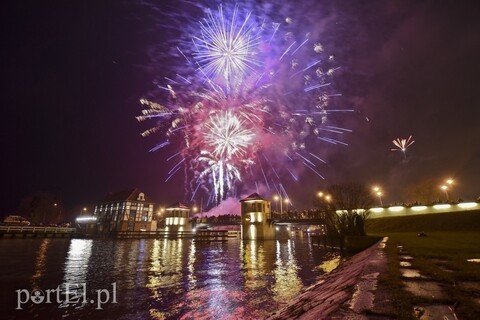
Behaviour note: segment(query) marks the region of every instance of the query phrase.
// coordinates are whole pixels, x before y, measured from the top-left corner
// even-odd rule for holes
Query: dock
[[[72,238],[76,236],[77,232],[76,228],[58,227],[41,227],[37,226],[33,227],[27,226],[0,226],[0,238]]]

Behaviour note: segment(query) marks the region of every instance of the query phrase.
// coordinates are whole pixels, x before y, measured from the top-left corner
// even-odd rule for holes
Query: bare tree
[[[350,235],[365,235],[364,222],[368,215],[373,203],[373,198],[370,191],[366,186],[359,184],[347,184],[343,185],[332,185],[325,190],[319,191],[314,201],[314,205],[323,212],[327,228],[327,232],[331,235],[345,236]]]
[[[406,199],[408,203],[430,204],[437,200],[441,198],[442,194],[437,180],[433,178],[425,178],[407,186],[405,190]]]
[[[51,193],[43,192],[37,192],[22,199],[18,210],[20,214],[28,218],[32,224],[38,224],[59,223],[62,219],[63,213],[63,209],[61,200],[59,196]]]

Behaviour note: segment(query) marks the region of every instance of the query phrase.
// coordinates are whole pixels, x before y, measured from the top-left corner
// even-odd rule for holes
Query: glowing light
[[[458,206],[459,207],[463,209],[472,208],[476,207],[477,205],[478,207],[478,204],[474,202],[466,202],[464,203],[459,203]]]
[[[390,149],[393,151],[402,151],[402,152],[404,155],[404,159],[406,159],[406,152],[407,148],[411,146],[411,145],[416,141],[412,140],[412,136],[408,136],[410,137],[405,139],[403,138],[398,138],[392,141],[392,142],[396,148]]]
[[[414,211],[422,211],[427,209],[427,206],[414,206],[410,208]]]
[[[374,208],[371,208],[370,210],[375,213],[379,213],[384,211],[384,208],[378,207]]]
[[[451,205],[449,204],[437,204],[439,205],[434,205],[433,208],[436,209],[447,209],[451,207]]]
[[[257,233],[256,226],[256,225],[250,225],[249,228],[249,235],[251,240],[257,239],[256,238]]]
[[[406,208],[403,206],[391,206],[393,207],[389,207],[388,210],[392,212],[398,212],[403,210]]]
[[[93,217],[80,217],[76,218],[76,221],[79,222],[90,222],[98,220],[96,219],[98,218],[91,216]]]

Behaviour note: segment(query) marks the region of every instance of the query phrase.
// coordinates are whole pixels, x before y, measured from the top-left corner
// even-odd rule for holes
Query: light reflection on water
[[[55,317],[121,319],[213,319],[234,319],[263,318],[298,294],[305,287],[310,285],[329,268],[323,268],[331,259],[330,265],[339,261],[338,255],[329,253],[312,246],[307,240],[263,241],[251,241],[229,240],[225,242],[198,242],[188,239],[125,240],[75,239],[4,239],[0,243],[0,254],[5,257],[17,246],[25,246],[24,254],[16,256],[16,264],[31,264],[33,272],[24,272],[20,275],[29,282],[29,288],[51,289],[60,285],[64,290],[66,282],[81,291],[84,282],[89,296],[97,289],[109,289],[114,281],[117,287],[117,304],[106,304],[103,311],[95,310],[95,305],[78,303],[74,305],[30,305],[28,311],[42,316]],[[4,293],[11,295],[6,298],[9,308],[6,318],[22,318],[21,312],[14,310],[15,289],[25,288],[16,286],[12,281]],[[8,266],[0,262],[0,274]],[[10,246],[3,244],[10,240]]]
[[[35,271],[31,279],[32,285],[32,289],[39,289],[38,280],[41,279],[46,268],[46,255],[48,247],[50,243],[51,239],[43,239],[40,245],[40,247],[37,253],[35,264]]]

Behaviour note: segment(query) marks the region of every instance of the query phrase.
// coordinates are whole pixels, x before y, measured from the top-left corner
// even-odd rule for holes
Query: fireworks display
[[[392,141],[392,142],[396,148],[390,149],[393,151],[401,151],[404,155],[404,160],[406,160],[406,152],[407,148],[411,146],[411,145],[416,141],[412,140],[412,136],[407,137],[409,138],[398,138]]]
[[[148,99],[140,100],[145,109],[137,119],[155,121],[155,125],[143,133],[144,137],[157,132],[163,139],[151,151],[157,150],[173,144],[177,151],[168,160],[178,159],[167,175],[166,181],[185,167],[186,191],[192,200],[200,193],[209,196],[208,203],[215,204],[229,195],[235,196],[240,188],[258,189],[260,185],[289,198],[284,186],[284,179],[298,180],[301,172],[306,168],[322,179],[323,151],[327,145],[347,145],[341,137],[352,130],[335,124],[331,117],[332,113],[352,112],[337,106],[335,97],[341,96],[333,89],[332,79],[337,67],[333,56],[325,53],[323,45],[308,32],[296,29],[292,18],[288,17],[282,23],[271,20],[264,15],[260,18],[252,12],[237,6],[231,8],[220,6],[216,11],[206,10],[206,15],[175,48],[186,64],[173,74],[156,83],[161,92],[158,103]]]
[[[256,25],[250,21],[251,12],[241,22],[238,14],[238,7],[234,8],[233,13],[230,17],[224,14],[222,6],[220,6],[217,14],[208,9],[208,14],[207,18],[200,22],[200,36],[193,36],[193,42],[195,47],[193,56],[200,69],[204,74],[207,79],[224,82],[227,88],[230,88],[231,82],[235,79],[241,80],[248,70],[255,71],[255,67],[261,66],[260,61],[256,60],[255,56],[256,52],[255,50],[261,42],[261,37],[255,29]]]

